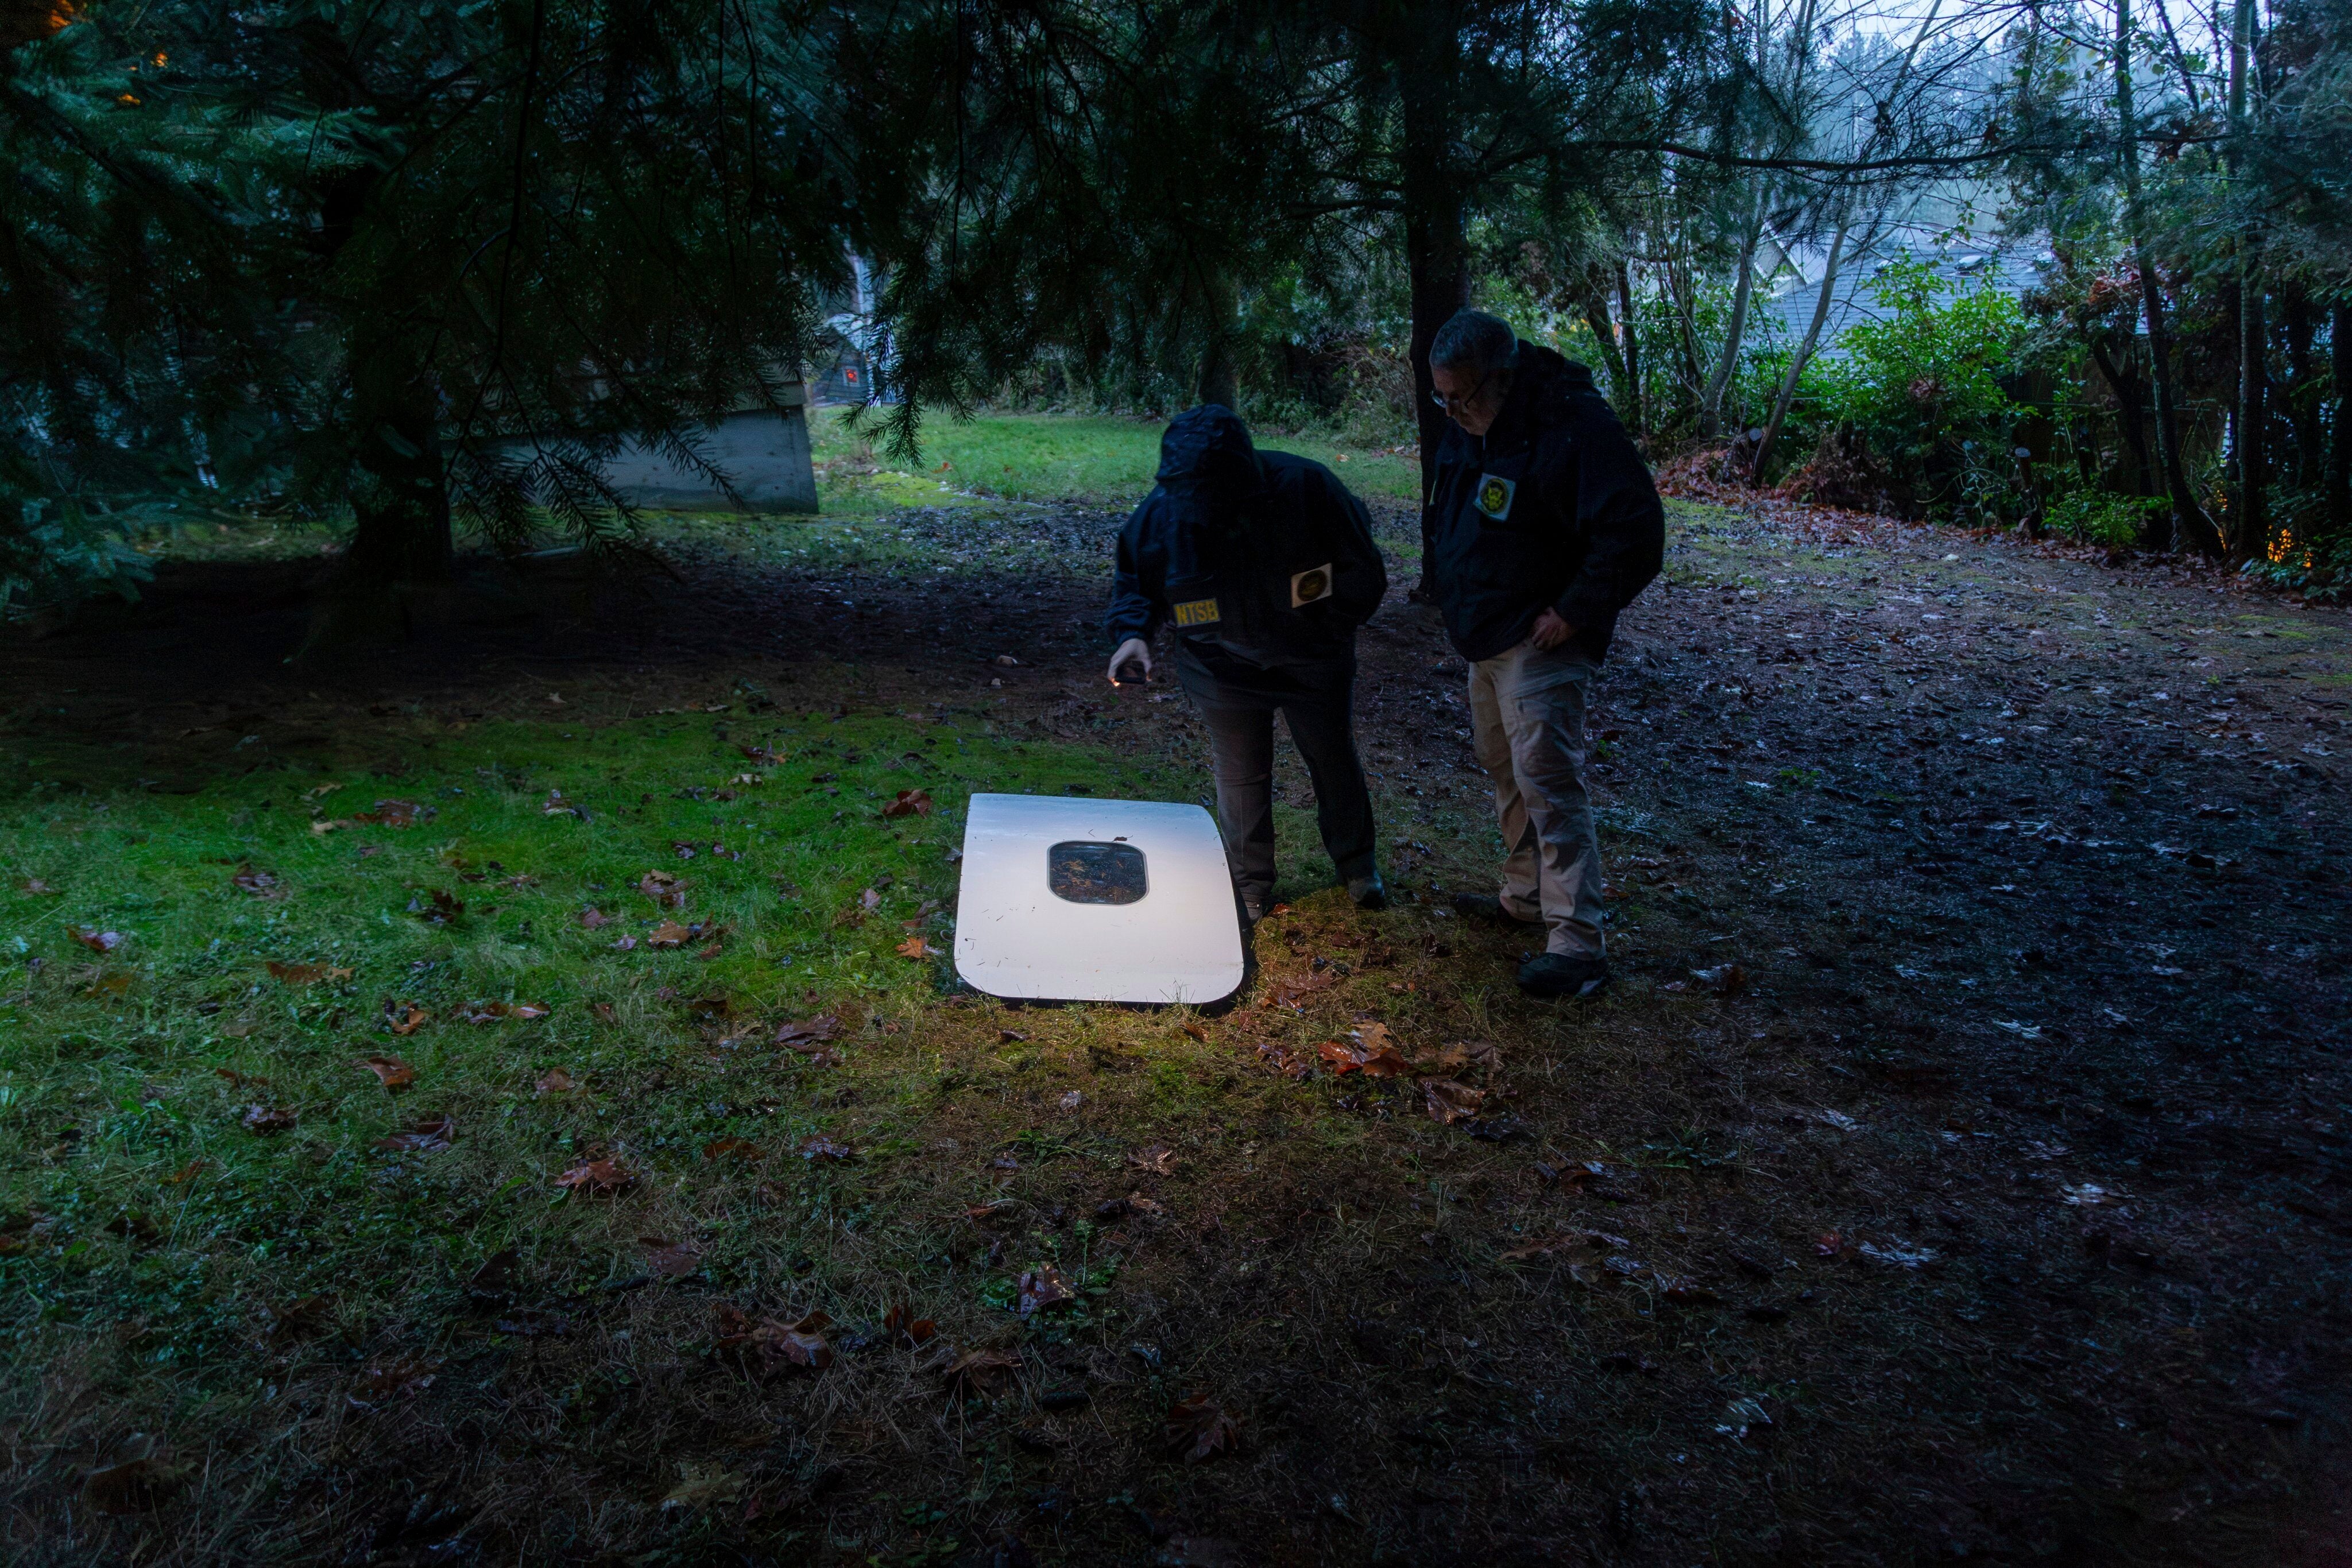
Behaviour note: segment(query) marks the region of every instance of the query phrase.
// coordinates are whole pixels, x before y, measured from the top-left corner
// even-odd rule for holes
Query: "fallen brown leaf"
[[[413,1067],[396,1058],[380,1055],[373,1055],[354,1064],[357,1068],[375,1072],[385,1090],[395,1092],[412,1086],[415,1079]]]
[[[111,952],[127,939],[123,935],[110,930],[100,930],[80,926],[68,927],[68,935],[76,942],[93,951],[103,954]]]
[[[707,1161],[715,1161],[723,1158],[736,1158],[755,1161],[765,1159],[765,1152],[751,1141],[740,1137],[727,1136],[707,1142],[700,1153]]]
[[[1735,997],[1745,991],[1748,986],[1748,976],[1743,967],[1736,963],[1727,963],[1709,968],[1692,971],[1691,977],[1711,994],[1724,998]]]
[[[1019,1275],[1017,1309],[1021,1316],[1027,1317],[1037,1312],[1060,1307],[1076,1300],[1076,1294],[1056,1267],[1046,1265]]]
[[[272,1135],[290,1129],[297,1124],[297,1114],[289,1110],[256,1104],[247,1107],[241,1119],[246,1129],[258,1135]]]
[[[410,1355],[384,1357],[369,1364],[362,1372],[361,1387],[373,1397],[382,1398],[397,1395],[415,1396],[431,1385],[442,1363],[436,1359]]]
[[[1183,1451],[1188,1462],[1200,1462],[1237,1449],[1240,1431],[1234,1419],[1212,1401],[1205,1392],[1197,1392],[1174,1405],[1166,1419],[1165,1433],[1168,1448]]]
[[[637,1243],[645,1250],[647,1267],[654,1272],[669,1278],[683,1278],[695,1272],[699,1267],[700,1248],[690,1242],[675,1242],[654,1237],[640,1237]]]
[[[1023,1364],[1019,1354],[1012,1351],[990,1348],[969,1351],[960,1355],[943,1369],[942,1375],[959,1396],[984,1395],[1001,1380],[1019,1371]]]
[[[805,1139],[795,1151],[804,1159],[814,1163],[820,1161],[834,1163],[846,1161],[853,1157],[854,1151],[851,1146],[820,1134]]]
[[[936,1324],[931,1319],[913,1319],[911,1307],[904,1303],[895,1304],[886,1312],[883,1323],[886,1333],[898,1342],[909,1346],[920,1345],[936,1335]]]
[[[683,910],[686,904],[688,882],[670,873],[656,870],[646,873],[637,885],[639,891],[663,908]]]
[[[333,984],[350,980],[353,972],[351,968],[316,964],[290,964],[270,959],[265,966],[272,977],[287,985],[307,985],[324,980]]]
[[[593,930],[612,923],[614,917],[604,914],[593,906],[588,906],[582,909],[578,915],[578,922],[583,928]]]
[[[1423,1086],[1426,1106],[1431,1116],[1443,1124],[1452,1125],[1475,1114],[1486,1097],[1486,1092],[1449,1079],[1431,1079],[1423,1082]]]
[[[535,1097],[542,1098],[551,1094],[572,1092],[577,1085],[567,1071],[559,1066],[551,1069],[539,1079],[535,1086]]]
[[[1538,1241],[1528,1242],[1498,1254],[1498,1261],[1516,1262],[1558,1256],[1582,1246],[1583,1239],[1580,1235],[1560,1234]]]
[[[446,1115],[421,1120],[409,1128],[378,1140],[373,1146],[380,1151],[401,1153],[430,1153],[446,1151],[451,1146],[456,1131],[453,1120]]]
[[[1278,982],[1271,989],[1266,999],[1266,1006],[1297,1009],[1303,999],[1311,995],[1329,988],[1337,984],[1339,976],[1329,971]]]
[[[790,1366],[819,1372],[830,1364],[834,1354],[819,1332],[831,1324],[827,1314],[814,1311],[790,1324],[767,1317],[754,1322],[740,1310],[722,1301],[714,1307],[716,1349],[724,1354],[734,1354],[754,1366],[762,1377]]]
[[[860,908],[867,912],[871,912],[878,908],[882,896],[880,891],[875,887],[869,886],[861,893],[858,902]]]
[[[436,889],[423,889],[408,902],[405,912],[415,915],[427,925],[449,925],[463,915],[466,908],[465,903],[446,891]]]
[[[746,1477],[717,1466],[703,1468],[681,1464],[681,1482],[661,1500],[659,1506],[664,1510],[706,1509],[717,1504],[730,1503],[740,1494],[746,1484]]]
[[[497,1001],[467,1003],[460,1006],[455,1015],[465,1022],[479,1025],[508,1019],[532,1020],[548,1017],[550,1009],[544,1006]]]
[[[635,1176],[614,1160],[608,1158],[589,1161],[564,1173],[557,1178],[556,1186],[590,1197],[617,1195],[635,1184]]]
[[[1177,1155],[1167,1145],[1155,1144],[1139,1151],[1129,1151],[1125,1157],[1126,1164],[1148,1174],[1161,1176],[1173,1175]]]
[[[36,896],[58,894],[60,890],[36,877],[27,877],[19,883],[19,889],[24,894]]]
[[[898,945],[896,951],[900,956],[914,960],[918,960],[939,956],[937,950],[929,946],[921,936],[913,936]]]
[[[658,949],[677,949],[696,936],[696,932],[674,921],[666,919],[658,924],[645,938],[646,946]]]
[[[395,799],[375,800],[373,811],[353,814],[351,821],[377,824],[398,830],[407,829],[420,821],[428,821],[437,815],[437,809],[430,805]]]
[[[395,1002],[388,998],[383,1005],[385,1027],[393,1035],[404,1037],[413,1035],[431,1016],[427,1011],[413,1003]]]
[[[272,873],[254,868],[250,862],[243,862],[231,878],[232,885],[257,897],[277,896],[281,890],[279,879]]]
[[[881,808],[880,815],[886,819],[924,815],[932,810],[933,801],[928,791],[917,789],[900,790],[895,799]]]

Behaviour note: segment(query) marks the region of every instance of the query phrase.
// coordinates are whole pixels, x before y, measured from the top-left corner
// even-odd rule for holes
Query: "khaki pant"
[[[1476,757],[1494,779],[1500,829],[1507,852],[1499,895],[1505,908],[1517,918],[1546,923],[1550,953],[1596,959],[1604,956],[1600,852],[1584,779],[1584,716],[1598,667],[1590,657],[1570,645],[1546,653],[1525,642],[1500,654],[1471,664],[1468,689]]]

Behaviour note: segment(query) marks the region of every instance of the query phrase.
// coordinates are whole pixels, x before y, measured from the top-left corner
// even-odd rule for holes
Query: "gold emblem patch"
[[[1221,618],[1217,600],[1213,598],[1175,604],[1171,609],[1175,623],[1180,628],[1195,627],[1220,622]]]
[[[1475,503],[1480,512],[1492,519],[1502,520],[1507,517],[1515,497],[1516,482],[1497,476],[1486,475],[1481,478]]]
[[[1329,597],[1333,594],[1333,570],[1331,562],[1322,566],[1295,574],[1291,579],[1291,606],[1296,609]]]

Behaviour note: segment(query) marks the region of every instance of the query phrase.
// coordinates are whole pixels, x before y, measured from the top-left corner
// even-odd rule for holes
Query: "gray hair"
[[[1482,376],[1515,370],[1518,350],[1518,338],[1513,328],[1499,317],[1484,311],[1465,308],[1452,316],[1437,331],[1428,354],[1431,369],[1465,370]]]

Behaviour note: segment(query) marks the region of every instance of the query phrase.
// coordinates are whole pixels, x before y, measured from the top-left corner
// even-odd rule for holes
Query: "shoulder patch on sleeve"
[[[1291,591],[1290,603],[1292,608],[1297,608],[1331,597],[1333,593],[1333,563],[1328,563],[1293,575],[1290,580]]]

